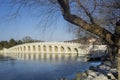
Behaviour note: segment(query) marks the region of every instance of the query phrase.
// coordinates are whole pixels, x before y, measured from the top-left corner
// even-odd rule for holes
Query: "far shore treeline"
[[[4,48],[8,48],[12,47],[16,45],[27,43],[38,42],[43,42],[43,41],[32,39],[31,37],[27,36],[25,37],[24,38],[20,40],[16,40],[12,38],[8,41],[0,41],[0,50],[2,50]]]

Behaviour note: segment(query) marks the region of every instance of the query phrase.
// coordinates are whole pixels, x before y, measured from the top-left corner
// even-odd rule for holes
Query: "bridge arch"
[[[41,50],[41,46],[39,44],[38,46],[38,50],[40,53]]]
[[[31,47],[29,45],[28,47],[28,51],[31,51]]]
[[[22,51],[22,47],[20,47],[21,53]]]
[[[17,51],[19,51],[19,47],[17,47]]]
[[[58,52],[58,47],[56,45],[54,48],[55,53],[56,52]]]
[[[34,44],[33,47],[33,51],[36,51],[36,48]]]
[[[25,47],[24,45],[23,50],[26,51],[26,46]]]
[[[67,47],[67,52],[71,52],[71,48],[69,47]]]
[[[61,45],[60,50],[61,52],[65,52],[65,48],[62,46]]]
[[[43,47],[43,51],[46,52],[47,51],[46,46],[45,44]]]
[[[76,48],[74,48],[73,51],[74,53],[78,53],[78,49]]]
[[[49,45],[49,52],[52,52],[52,47],[53,46]]]

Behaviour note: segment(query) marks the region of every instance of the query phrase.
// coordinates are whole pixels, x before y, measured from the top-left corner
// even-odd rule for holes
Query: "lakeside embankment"
[[[106,61],[102,61],[100,65],[96,66],[92,66],[87,70],[86,71],[81,73],[81,72],[76,73],[76,74],[73,79],[70,79],[64,78],[60,80],[117,80],[118,79],[117,75],[118,77],[117,69],[115,68],[113,68],[113,66],[109,60],[104,60]]]

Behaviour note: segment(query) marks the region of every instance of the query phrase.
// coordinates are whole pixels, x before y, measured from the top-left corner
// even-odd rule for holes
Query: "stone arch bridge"
[[[64,42],[36,42],[34,43],[28,43],[17,45],[8,49],[4,49],[0,51],[0,53],[3,53],[5,57],[6,56],[12,57],[15,58],[21,58],[25,57],[29,58],[32,57],[30,58],[37,57],[50,57],[51,55],[55,57],[58,56],[56,57],[61,56],[66,56],[64,55],[71,56],[83,56],[89,53],[89,52],[92,48],[92,45],[88,46],[90,45],[84,46],[78,43]],[[104,48],[105,50],[104,45],[102,49]]]
[[[28,53],[79,53],[79,51],[80,53],[79,48],[81,44],[75,43],[71,43],[57,42],[38,42],[34,43],[27,43],[15,46],[8,49],[4,50],[4,52],[12,52],[15,53],[13,52],[17,53],[15,52]]]

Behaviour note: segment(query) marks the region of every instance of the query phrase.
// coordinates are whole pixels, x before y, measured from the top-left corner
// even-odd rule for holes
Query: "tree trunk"
[[[108,50],[109,48],[109,58],[108,59],[110,60],[111,64],[111,68],[117,68],[117,57],[118,51],[118,47],[117,47],[113,45],[114,46],[109,46]]]
[[[118,75],[118,80],[120,80],[120,19],[117,23],[116,21],[116,26],[114,36],[114,42],[116,43],[117,47],[118,51],[117,49],[117,63]]]
[[[118,80],[120,80],[120,47],[119,47],[117,59],[118,67],[117,66],[118,70]]]

